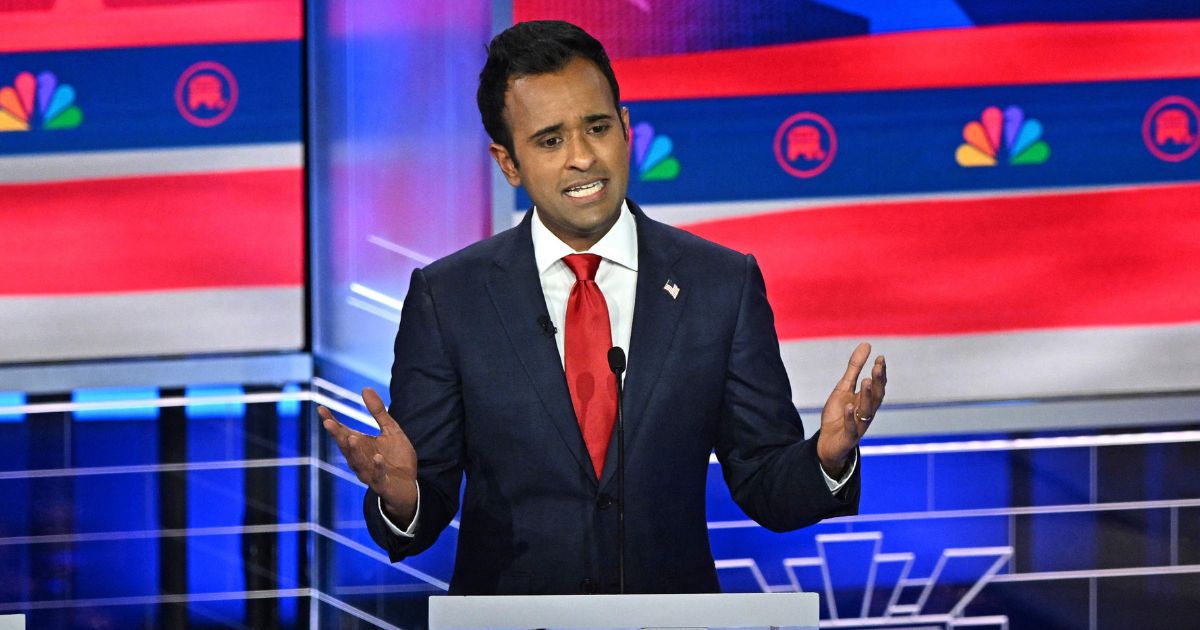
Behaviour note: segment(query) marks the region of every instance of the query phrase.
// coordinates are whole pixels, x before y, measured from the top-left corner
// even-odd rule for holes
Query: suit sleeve
[[[420,489],[420,511],[413,538],[398,537],[385,524],[378,508],[378,496],[368,489],[364,502],[364,514],[370,535],[386,551],[393,562],[421,552],[431,546],[457,512],[463,467],[463,407],[460,377],[445,342],[436,312],[434,299],[422,269],[413,271],[408,294],[405,299],[394,349],[395,356],[390,386],[391,404],[389,411],[413,444],[418,457],[418,481]]]
[[[747,256],[736,325],[731,344],[724,387],[722,415],[718,432],[716,450],[726,482],[736,503],[755,521],[772,531],[789,531],[809,525],[828,517],[857,514],[862,461],[837,496],[831,492],[821,471],[816,446],[819,431],[806,441],[800,418],[791,399],[790,384],[781,358],[779,345],[762,275],[753,256]]]

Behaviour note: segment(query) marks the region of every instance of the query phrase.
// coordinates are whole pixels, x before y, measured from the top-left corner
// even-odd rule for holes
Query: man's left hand
[[[859,390],[855,392],[855,384],[871,353],[871,344],[863,342],[853,351],[846,371],[828,398],[822,411],[820,435],[818,439],[817,450],[822,467],[829,476],[836,479],[842,475],[850,455],[870,426],[883,400],[887,378],[885,358],[881,355],[876,358],[870,376],[862,380]]]

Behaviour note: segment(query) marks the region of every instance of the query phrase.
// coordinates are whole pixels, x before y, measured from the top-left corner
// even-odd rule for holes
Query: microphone
[[[553,324],[548,315],[544,314],[537,317],[537,323],[543,334],[548,337],[552,337],[559,331]]]
[[[623,351],[620,347],[614,346],[608,352],[607,357],[610,369],[617,377],[618,381],[618,389],[620,389],[621,381],[621,376],[626,368],[626,357]]]
[[[622,376],[626,368],[626,355],[620,347],[614,346],[608,352],[607,356],[610,369],[615,374],[617,385],[617,416],[616,420],[617,438],[617,474],[618,538],[619,594],[626,594],[625,579],[625,533],[624,450],[623,382]]]

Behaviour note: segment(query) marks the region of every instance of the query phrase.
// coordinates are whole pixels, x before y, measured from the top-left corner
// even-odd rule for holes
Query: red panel
[[[44,51],[263,41],[299,40],[302,34],[302,0],[216,0],[203,2],[175,3],[137,7],[110,7],[98,0],[57,0],[52,10],[0,13],[0,52]]]
[[[614,70],[620,82],[623,100],[634,101],[786,94],[997,85],[1060,83],[1200,76],[1200,20],[1164,22],[1114,22],[1066,24],[1033,24],[916,32],[848,38],[796,44],[613,61]]]
[[[260,0],[103,0],[104,4],[111,7],[139,7],[161,5],[172,5],[191,4],[214,3],[247,2],[255,2]]]
[[[0,12],[43,10],[48,10],[52,8],[56,0],[0,0]]]
[[[839,336],[952,334],[1049,328],[1172,323],[1200,320],[1200,228],[1200,185],[1192,184],[1100,192],[963,200],[937,200],[853,205],[727,219],[685,226],[698,235],[756,255],[763,269],[780,336],[786,339]]]
[[[145,177],[37,184],[0,185],[0,250],[3,254],[0,295],[75,294],[199,288],[302,285],[303,281],[303,176],[300,168],[262,171]]]

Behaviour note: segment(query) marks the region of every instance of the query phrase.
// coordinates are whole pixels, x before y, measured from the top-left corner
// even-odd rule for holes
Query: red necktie
[[[566,377],[576,415],[597,476],[602,475],[606,453],[615,420],[617,395],[615,378],[608,366],[607,354],[612,345],[609,315],[605,299],[594,279],[602,258],[594,254],[571,254],[562,259],[576,276],[576,282],[571,291],[567,302],[564,347],[564,360]]]

